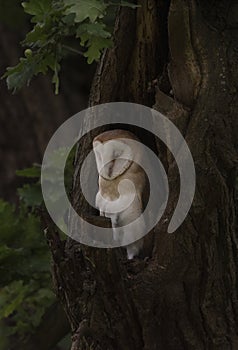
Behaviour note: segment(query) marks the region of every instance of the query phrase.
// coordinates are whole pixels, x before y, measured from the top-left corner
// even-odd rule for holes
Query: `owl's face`
[[[95,141],[93,143],[93,147],[96,159],[96,162],[99,175],[105,179],[112,180],[123,174],[130,166],[133,160],[133,152],[126,139],[116,139],[112,140],[109,140],[105,142]]]

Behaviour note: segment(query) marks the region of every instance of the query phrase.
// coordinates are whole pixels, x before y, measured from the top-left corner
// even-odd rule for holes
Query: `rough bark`
[[[54,260],[54,273],[56,287],[71,324],[73,334],[72,350],[93,349],[124,349],[165,350],[204,349],[225,350],[238,348],[237,320],[238,314],[237,285],[237,262],[238,252],[235,193],[235,181],[237,165],[237,138],[238,124],[236,112],[238,103],[237,94],[237,41],[238,35],[237,6],[235,1],[225,1],[211,2],[187,0],[158,1],[149,0],[140,2],[141,6],[136,12],[126,9],[121,10],[116,24],[115,47],[104,54],[95,78],[90,103],[94,104],[121,100],[140,103],[151,106],[166,114],[181,130],[190,148],[195,162],[197,181],[196,195],[190,213],[181,227],[173,234],[167,234],[167,220],[162,220],[155,228],[155,240],[152,258],[148,261],[135,259],[129,263],[120,249],[106,250],[84,247],[70,240],[65,245],[53,232],[50,239]],[[170,188],[170,199],[163,219],[170,218],[179,193],[179,182],[177,170],[170,155],[163,151],[162,158],[166,158]],[[73,202],[76,209],[87,213],[89,209],[78,189],[78,175],[82,161],[82,153],[86,154],[91,147],[92,134],[84,138],[76,162],[75,184],[73,192]],[[157,87],[148,89],[148,83],[157,78]]]

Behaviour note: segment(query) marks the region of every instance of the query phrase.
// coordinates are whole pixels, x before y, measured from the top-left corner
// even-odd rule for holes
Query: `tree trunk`
[[[195,199],[188,216],[182,226],[173,234],[167,234],[167,220],[161,220],[154,229],[155,234],[153,254],[149,261],[138,260],[127,261],[120,249],[99,249],[86,247],[70,240],[65,244],[52,232],[49,238],[54,260],[54,275],[57,291],[71,324],[73,334],[71,350],[94,349],[194,350],[207,349],[225,350],[238,348],[238,327],[237,272],[238,244],[237,237],[235,181],[236,177],[238,120],[235,112],[238,106],[237,91],[238,74],[237,70],[238,8],[235,1],[225,1],[211,2],[187,0],[158,1],[148,0],[139,2],[141,6],[137,11],[121,9],[116,23],[114,48],[105,52],[99,65],[93,85],[90,104],[118,101],[130,101],[152,106],[163,113],[177,125],[187,141],[195,162],[197,182]],[[90,150],[94,132],[84,138],[77,157],[73,196],[74,207],[80,212],[91,213],[80,192],[78,175],[83,156]],[[169,153],[162,149],[162,159],[167,161],[167,170],[170,181],[170,199],[163,219],[171,217],[179,192],[178,173]],[[147,144],[149,139],[141,137],[142,141]],[[154,144],[158,147],[158,142],[154,139]]]

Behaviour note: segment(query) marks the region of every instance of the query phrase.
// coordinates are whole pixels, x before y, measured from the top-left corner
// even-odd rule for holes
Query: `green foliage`
[[[23,337],[33,331],[39,325],[42,315],[49,306],[55,299],[53,292],[51,291],[50,272],[50,256],[48,248],[45,241],[39,218],[32,212],[30,214],[23,202],[17,212],[15,207],[0,199],[0,268],[1,272],[0,283],[0,322],[11,325],[4,328],[4,337],[17,333],[18,337]]]
[[[53,76],[52,81],[55,85],[55,92],[58,93],[59,83],[58,77],[58,73],[60,69],[60,66],[57,61],[57,52],[54,53],[50,52],[50,53],[43,49],[43,50],[37,52],[33,55],[28,55],[24,58],[20,58],[19,64],[14,67],[9,67],[3,77],[7,77],[8,88],[13,90],[14,92],[26,85],[28,86],[34,75],[41,73],[45,75],[48,71],[50,69],[55,72]]]
[[[18,208],[0,199],[0,277],[0,329],[0,349],[7,349],[7,338],[11,335],[15,335],[19,338],[23,339],[35,330],[47,308],[56,300],[51,288],[50,259],[50,253],[44,236],[39,217],[34,209],[42,204],[42,197],[40,185],[40,166],[35,164],[32,168],[17,171],[17,175],[27,178],[31,181],[35,179],[35,182],[26,184],[18,190],[20,201]]]
[[[18,189],[20,204],[18,208],[0,199],[0,311],[0,350],[7,348],[7,338],[12,335],[15,335],[23,340],[39,325],[42,317],[48,307],[56,300],[51,288],[50,259],[50,254],[36,209],[41,205],[43,201],[40,183],[40,177],[41,169],[39,165],[35,165],[30,168],[17,171],[17,175],[25,178],[32,182]],[[75,147],[68,157],[65,169],[65,182],[67,193],[71,188],[73,172],[73,162],[75,151]],[[65,149],[60,149],[53,153],[51,158],[54,173],[57,174],[58,169],[61,164],[62,154],[68,151]],[[61,201],[57,196],[54,199],[56,203]]]
[[[33,167],[17,171],[16,174],[19,176],[35,180],[35,182],[26,184],[17,191],[20,199],[25,206],[33,208],[39,207],[43,202],[43,198],[41,188],[40,178],[41,172],[41,167],[38,165],[34,165]],[[62,180],[59,176],[59,170],[62,166],[62,158],[65,153],[68,153],[68,149],[64,148],[60,148],[52,153],[50,161],[50,173],[46,172],[45,180],[51,181],[53,172],[54,183],[51,183],[51,189],[58,187],[58,181]],[[73,162],[75,154],[75,146],[70,152],[65,166],[64,179],[66,191],[69,196],[71,189],[72,185],[73,171]],[[56,205],[61,202],[61,198],[58,194],[57,190],[52,190],[52,200]],[[48,174],[49,180],[47,177]]]
[[[108,5],[104,2],[100,0],[65,0],[65,4],[70,6],[67,10],[67,13],[74,13],[75,17],[74,21],[77,23],[83,22],[85,19],[89,19],[91,23],[97,22],[95,21],[102,18],[105,16],[107,7]]]
[[[35,165],[30,168],[28,168],[21,170],[17,170],[16,173],[19,177],[20,176],[30,178],[40,178],[41,170],[40,165],[35,164]]]
[[[76,37],[79,37],[81,40],[81,45],[87,47],[87,50],[84,55],[88,58],[88,63],[92,63],[94,59],[98,60],[100,57],[102,51],[106,48],[112,47],[111,34],[106,30],[106,26],[102,23],[86,23],[79,26],[79,27],[77,31]]]
[[[41,190],[40,177],[41,171],[41,167],[38,165],[34,165],[33,167],[21,170],[18,170],[16,173],[18,176],[35,179],[36,183],[26,184],[21,188],[18,189],[18,194],[20,199],[27,207],[31,207],[33,208],[38,207],[43,203],[43,199]]]
[[[21,200],[29,207],[34,207],[39,206],[41,205],[43,201],[42,194],[41,190],[40,183],[37,183],[32,185],[28,184],[24,185],[23,187],[18,189],[18,193]]]
[[[60,64],[62,60],[69,51],[82,53],[75,48],[71,48],[67,45],[67,41],[73,38],[75,39],[75,45],[78,46],[77,38],[80,38],[80,44],[83,49],[83,54],[87,59],[88,63],[98,60],[103,50],[112,46],[113,43],[111,31],[105,22],[108,14],[112,6],[125,6],[133,8],[138,6],[126,1],[81,0],[30,0],[22,3],[25,13],[31,16],[31,21],[34,25],[32,30],[27,34],[25,40],[21,43],[26,49],[24,53],[25,55],[15,67],[8,68],[4,76],[7,80],[8,88],[16,91],[24,86],[29,84],[33,77],[40,73],[45,74],[49,71],[53,72],[52,82],[55,84],[55,93],[57,94],[59,90],[59,73],[61,68]]]
[[[35,0],[32,0],[28,2],[23,2],[22,5],[26,13],[32,15],[32,22],[35,23],[39,22],[40,23],[38,24],[43,23],[48,20],[48,16],[51,14],[54,15],[54,13],[52,11],[52,1],[50,0],[43,0],[39,1]]]
[[[41,286],[37,280],[33,279],[26,283],[21,280],[14,281],[5,287],[0,294],[0,317],[5,319],[10,317],[13,326],[8,328],[7,332],[8,336],[17,333],[22,336],[34,332],[34,329],[38,326],[45,311],[53,302],[55,298],[51,290],[47,287]]]
[[[25,51],[25,57],[21,58],[19,63],[14,67],[9,67],[3,77],[7,77],[7,82],[8,88],[13,90],[14,92],[26,85],[28,85],[34,76],[40,73],[45,74],[50,70],[53,72],[53,76],[52,81],[55,85],[55,92],[58,93],[59,87],[59,80],[60,62],[63,56],[62,57],[61,39],[69,34],[69,29],[62,21],[66,9],[62,1],[42,0],[43,1],[31,0],[28,2],[23,2],[22,4],[26,13],[32,15],[32,23],[35,23],[34,27],[27,35],[22,45],[28,48]]]

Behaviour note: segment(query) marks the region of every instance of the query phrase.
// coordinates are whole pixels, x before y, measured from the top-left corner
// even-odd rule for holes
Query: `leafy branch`
[[[25,57],[20,58],[19,63],[13,67],[8,67],[3,77],[6,78],[8,88],[16,92],[24,86],[29,85],[33,77],[40,73],[47,74],[50,70],[53,74],[52,81],[55,86],[55,93],[58,94],[59,90],[59,75],[62,59],[70,52],[83,55],[86,57],[89,64],[99,59],[103,50],[113,46],[112,31],[106,23],[106,19],[111,7],[125,6],[135,8],[139,6],[126,1],[82,0],[30,0],[22,3],[23,8],[26,13],[31,16],[31,20],[33,27],[21,44],[26,48],[24,53]],[[75,47],[68,46],[68,41],[74,39]]]
[[[40,180],[41,172],[41,165],[35,164],[30,168],[16,171],[18,176],[25,178],[26,182],[22,187],[18,189],[19,201],[19,205],[17,208],[9,203],[0,199],[0,273],[0,349],[8,348],[4,343],[9,336],[17,336],[20,340],[25,341],[28,335],[35,332],[41,321],[42,316],[46,311],[55,301],[55,296],[51,289],[50,258],[50,253],[44,235],[39,216],[39,209],[43,203]],[[75,148],[73,148],[67,160],[65,168],[65,184],[68,195],[71,189],[73,174],[73,161],[75,154]],[[54,172],[57,172],[62,150],[53,152],[51,161],[54,166]],[[62,201],[57,195],[53,197],[56,203]],[[59,232],[63,240],[66,236]]]

